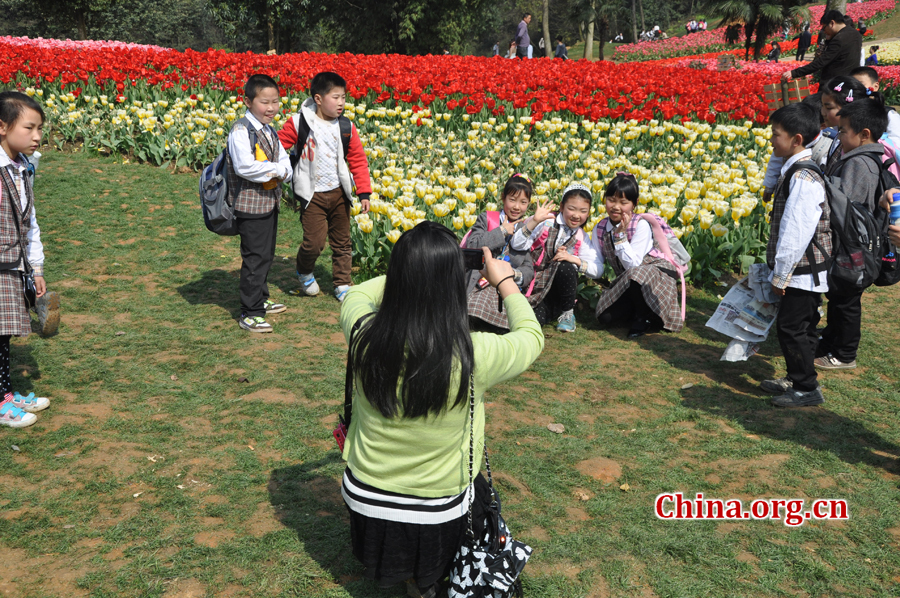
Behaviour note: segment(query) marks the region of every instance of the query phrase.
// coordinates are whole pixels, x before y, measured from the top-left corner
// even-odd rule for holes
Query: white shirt
[[[30,216],[30,229],[27,235],[27,257],[28,261],[35,271],[35,275],[43,275],[44,254],[40,234],[40,230],[36,218],[36,212],[33,205]],[[27,198],[25,186],[26,167],[14,162],[0,145],[0,168],[6,168],[10,173],[17,188],[21,211],[27,207]]]
[[[509,245],[516,250],[522,251],[530,249],[548,226],[560,228],[554,248],[547,247],[544,257],[547,261],[554,257],[558,248],[566,243],[572,236],[576,234],[578,229],[572,229],[565,225],[562,215],[558,215],[554,221],[549,220],[539,223],[528,237],[525,236],[526,227],[521,227],[513,236]],[[584,274],[591,278],[598,278],[602,273],[602,262],[586,236],[576,252],[574,246],[568,251],[584,262]]]
[[[314,192],[327,192],[339,187],[338,168],[340,137],[340,127],[338,119],[330,120],[323,119],[314,113],[311,117],[309,109],[305,113],[308,123],[313,130],[316,143],[315,151],[319,154],[316,166]]]
[[[644,258],[653,248],[653,238],[651,225],[642,219],[636,224],[634,236],[630,241],[626,240],[614,244],[615,253],[625,268],[630,269],[642,264]],[[603,248],[601,244],[598,224],[592,235],[592,246],[599,256],[599,262],[602,268],[606,257],[603,253]],[[611,221],[607,220],[605,227],[607,235],[612,234],[615,227]]]
[[[283,148],[272,126],[264,125],[248,110],[245,116],[256,132],[257,136],[265,136],[277,157],[277,161],[273,162],[256,160],[255,149],[250,147],[249,135],[241,131],[228,136],[228,149],[234,171],[240,177],[255,183],[265,183],[275,178],[280,178],[285,182],[290,182],[293,172],[288,154]]]
[[[777,243],[774,268],[770,276],[770,282],[776,275],[783,279],[789,277],[788,287],[820,293],[828,292],[827,272],[823,271],[818,274],[820,285],[815,285],[813,274],[791,274],[805,253],[815,233],[826,199],[825,189],[822,185],[803,179],[795,179],[790,185],[790,191],[781,221]],[[787,159],[782,169],[782,174],[786,173],[792,165],[801,160],[809,159],[811,152],[807,149]]]

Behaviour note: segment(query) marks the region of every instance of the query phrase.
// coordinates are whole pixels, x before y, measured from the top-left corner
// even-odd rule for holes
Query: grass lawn
[[[366,579],[349,551],[349,528],[338,485],[343,466],[330,434],[342,401],[345,345],[337,324],[339,305],[330,295],[296,298],[293,257],[302,235],[295,214],[282,212],[276,262],[269,278],[274,298],[289,304],[290,311],[272,318],[275,334],[253,336],[237,327],[238,240],[208,234],[199,217],[195,175],[174,175],[153,167],[48,151],[37,174],[37,208],[46,243],[48,287],[62,294],[64,314],[58,336],[12,341],[13,380],[18,390],[52,397],[52,405],[29,430],[0,429],[0,597],[401,597],[405,588],[380,589]],[[888,597],[900,595],[900,396],[897,359],[899,287],[866,292],[860,369],[820,376],[827,401],[823,407],[776,411],[755,383],[784,373],[774,338],[746,364],[719,362],[726,341],[703,325],[718,303],[714,294],[691,289],[686,330],[677,335],[654,335],[628,342],[624,330],[597,331],[586,312],[578,312],[579,329],[565,337],[548,326],[545,352],[528,372],[488,394],[487,435],[497,482],[512,531],[536,549],[523,577],[527,597]],[[846,498],[849,521],[811,520],[793,529],[778,521],[663,521],[653,515],[656,495],[675,491],[715,498]],[[324,257],[316,269],[324,291],[331,291],[330,264]],[[565,425],[562,435],[548,431],[550,422]]]

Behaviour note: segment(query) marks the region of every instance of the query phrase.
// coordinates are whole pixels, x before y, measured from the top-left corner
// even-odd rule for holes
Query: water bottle
[[[890,206],[890,222],[892,225],[896,225],[900,224],[900,193],[894,193],[892,198],[892,202]]]

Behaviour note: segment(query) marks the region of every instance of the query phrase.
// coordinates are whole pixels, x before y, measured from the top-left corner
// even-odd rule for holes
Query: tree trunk
[[[605,60],[604,51],[605,40],[609,33],[609,24],[607,18],[599,19],[598,27],[598,35],[599,45],[598,60],[601,61]]]
[[[552,57],[553,55],[550,50],[553,46],[550,36],[549,25],[549,0],[543,0],[542,29],[544,44],[544,51],[545,57]]]
[[[268,45],[268,51],[276,51],[276,45],[274,29],[274,20],[270,5],[266,1],[265,10],[265,17],[267,29]]]
[[[587,24],[586,28],[584,52],[584,58],[588,60],[593,60],[593,38],[594,26],[593,11],[591,11],[592,17]]]
[[[635,43],[639,42],[639,37],[637,31],[637,19],[636,4],[636,0],[631,0],[632,23],[633,41]]]
[[[86,21],[86,10],[80,10],[77,14],[77,23],[78,33],[79,39],[83,40],[87,40]]]
[[[846,16],[846,10],[847,0],[827,0],[826,6],[826,10],[837,10]]]
[[[647,29],[645,22],[643,7],[643,0],[637,0],[639,8],[641,20],[642,28],[643,31],[646,31]]]

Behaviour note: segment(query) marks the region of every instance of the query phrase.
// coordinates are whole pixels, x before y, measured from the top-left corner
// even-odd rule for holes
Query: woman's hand
[[[563,262],[563,261],[572,263],[576,265],[576,266],[580,266],[581,262],[580,258],[569,253],[564,245],[558,248],[557,252],[552,259],[552,261]]]
[[[43,276],[35,276],[34,278],[35,284],[36,298],[42,297],[46,292],[46,285],[45,280]]]
[[[511,294],[520,292],[518,287],[515,282],[515,273],[511,265],[507,262],[503,260],[494,259],[490,251],[487,247],[483,247],[485,266],[481,274],[489,283],[492,287],[496,287],[502,298],[504,298]]]
[[[532,219],[535,224],[541,223],[553,217],[553,211],[557,209],[557,207],[554,203],[549,199],[538,206]]]

